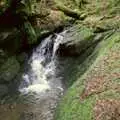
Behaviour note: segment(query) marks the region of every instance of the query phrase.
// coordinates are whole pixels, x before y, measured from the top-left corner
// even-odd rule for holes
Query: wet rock
[[[17,59],[20,64],[24,63],[25,59],[26,61],[28,57],[27,53],[24,52],[22,53],[21,54],[17,56]]]
[[[0,67],[8,57],[8,56],[5,52],[4,50],[0,49]]]
[[[68,30],[64,37],[64,39],[62,43],[61,42],[57,51],[58,55],[63,56],[75,56],[79,55],[92,45],[97,42],[101,39],[102,35],[98,35],[93,33],[93,31],[89,29],[90,28],[75,26],[77,27],[74,27]]]
[[[0,43],[2,43],[5,39],[6,41],[6,38],[12,34],[14,31],[15,33],[15,31],[11,29],[12,30],[8,30],[4,31],[4,30],[0,32]]]
[[[0,82],[10,82],[17,74],[20,68],[20,65],[16,59],[16,57],[11,57],[7,59],[7,62],[6,60],[0,68]]]
[[[0,97],[1,97],[7,94],[8,92],[8,87],[6,85],[2,84],[0,84]]]

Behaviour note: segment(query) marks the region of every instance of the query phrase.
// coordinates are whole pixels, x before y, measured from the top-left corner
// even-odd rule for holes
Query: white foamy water
[[[56,50],[59,48],[59,44],[63,41],[63,35],[57,35],[57,39],[56,37],[55,42],[53,48],[53,56],[52,57],[54,58],[56,54]],[[65,34],[66,30],[65,32],[62,33]]]
[[[55,39],[51,36],[50,36],[42,41],[42,43],[34,50],[32,55],[29,61],[30,67],[30,69],[27,74],[24,74],[23,77],[24,80],[23,81],[24,84],[21,85],[19,90],[23,93],[34,92],[38,93],[42,92],[46,92],[44,91],[54,89],[61,88],[58,90],[62,90],[62,85],[60,79],[61,79],[60,77],[58,78],[55,77],[56,71],[56,62],[55,64],[56,58],[55,60],[56,54],[56,50],[58,49],[59,45],[62,41],[63,39],[63,35],[66,33],[64,32],[58,35],[56,33],[56,37]]]

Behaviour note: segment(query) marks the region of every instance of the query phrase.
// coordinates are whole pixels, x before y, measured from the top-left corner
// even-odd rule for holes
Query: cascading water
[[[32,100],[31,99],[28,101],[32,101],[32,104],[30,107],[32,107],[32,110],[29,109],[28,111],[33,113],[36,116],[29,120],[53,120],[54,110],[60,97],[63,93],[64,90],[62,82],[62,77],[58,75],[59,71],[59,70],[57,67],[57,63],[58,63],[56,54],[56,50],[58,49],[60,43],[62,42],[65,32],[62,33],[53,35],[51,35],[42,41],[40,45],[34,50],[32,55],[30,59],[28,61],[28,65],[29,63],[30,67],[29,71],[22,76],[23,80],[20,86],[19,87],[19,91],[20,91],[22,95],[27,96],[31,94],[33,95]],[[21,119],[24,120],[28,120],[28,116]]]
[[[55,73],[56,71],[56,63],[55,65],[56,60],[55,57],[56,57],[55,53],[58,48],[60,42],[63,38],[63,36],[61,35],[56,35],[56,37],[55,39],[50,36],[44,40],[42,42],[39,47],[35,50],[34,51],[31,58],[30,57],[29,63],[31,67],[30,71],[28,71],[28,73],[23,75],[23,78],[24,80],[20,87],[20,92],[24,93],[24,92],[26,93],[31,91],[36,92],[45,92],[45,90],[49,90],[54,88],[52,87],[61,88],[62,90],[62,85],[60,80],[56,79]],[[59,83],[53,86],[50,85],[52,84],[51,81],[52,83],[54,78],[55,82],[54,80],[55,83],[59,82]]]

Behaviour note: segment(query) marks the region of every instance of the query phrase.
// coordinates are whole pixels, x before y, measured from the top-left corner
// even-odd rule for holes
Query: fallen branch
[[[85,19],[86,15],[84,14],[83,16],[83,14],[79,12],[66,7],[66,6],[60,4],[56,4],[57,9],[63,12],[64,12],[64,14],[70,17],[77,19],[81,19],[81,20]]]

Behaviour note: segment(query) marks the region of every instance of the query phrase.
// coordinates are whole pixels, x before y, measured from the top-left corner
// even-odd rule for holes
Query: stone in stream
[[[0,83],[6,82],[10,82],[17,74],[20,68],[20,64],[19,63],[16,59],[16,57],[11,57],[7,59],[8,60],[4,62],[2,66],[1,64],[0,71]]]

